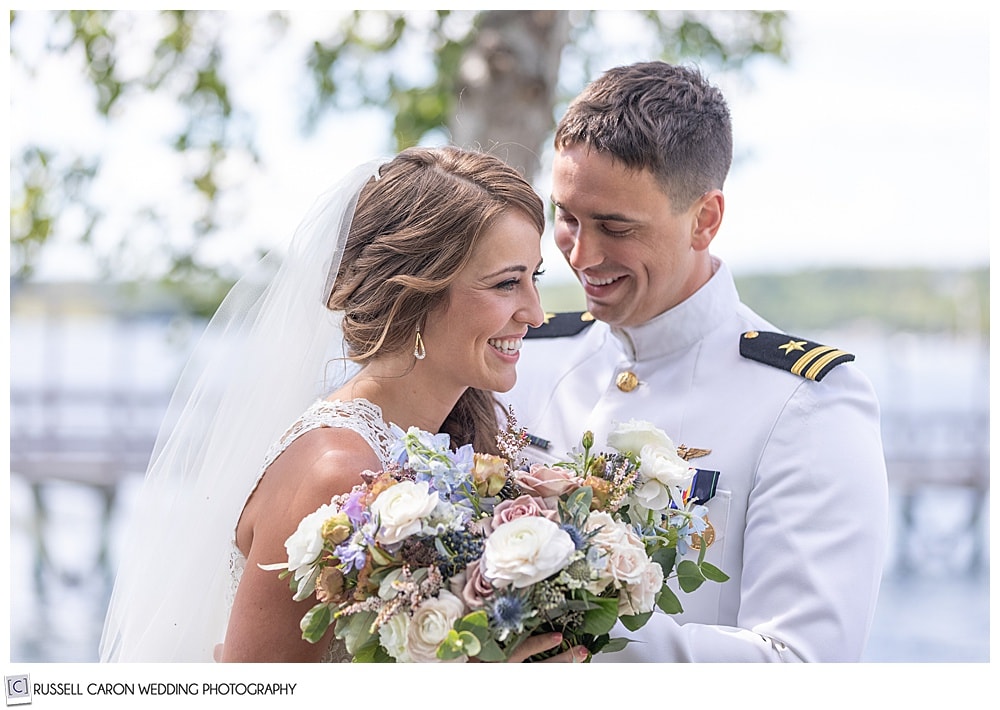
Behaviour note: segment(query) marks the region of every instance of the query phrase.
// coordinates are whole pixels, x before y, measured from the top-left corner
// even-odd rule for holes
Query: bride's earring
[[[413,353],[415,358],[418,360],[423,360],[426,356],[426,349],[421,334],[419,325],[417,326],[416,333],[415,345]]]

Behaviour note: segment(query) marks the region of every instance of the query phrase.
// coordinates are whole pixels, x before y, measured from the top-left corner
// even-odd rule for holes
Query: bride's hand
[[[517,646],[507,661],[511,663],[520,663],[535,655],[558,647],[563,641],[562,635],[558,633],[529,636]],[[585,661],[589,654],[588,650],[581,646],[576,646],[544,660],[541,662],[562,663],[576,663]]]

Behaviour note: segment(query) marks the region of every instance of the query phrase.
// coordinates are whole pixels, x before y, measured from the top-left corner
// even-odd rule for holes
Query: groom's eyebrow
[[[617,213],[594,213],[587,215],[588,218],[597,221],[603,221],[629,223],[637,222],[637,220],[626,215]],[[555,207],[565,211],[565,207],[559,202],[553,198],[549,199]]]

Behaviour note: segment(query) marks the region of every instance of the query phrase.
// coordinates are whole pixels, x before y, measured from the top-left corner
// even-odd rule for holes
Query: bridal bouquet
[[[608,439],[608,450],[596,452],[589,431],[570,460],[549,467],[518,461],[526,436],[513,425],[498,438],[502,456],[475,453],[469,445],[453,452],[447,435],[432,435],[415,428],[399,433],[394,456],[399,464],[384,471],[364,473],[363,483],[306,517],[286,543],[288,562],[263,567],[286,575],[296,600],[317,599],[301,621],[302,637],[315,643],[333,626],[357,662],[502,661],[528,635],[558,630],[564,637],[563,649],[583,644],[594,653],[620,649],[629,641],[609,636],[617,620],[632,631],[644,625],[656,608],[675,614],[682,610],[678,597],[664,582],[675,575],[682,590],[689,593],[708,580],[723,582],[729,577],[704,560],[705,509],[692,494],[694,472],[665,433],[644,422],[631,421],[618,426]]]

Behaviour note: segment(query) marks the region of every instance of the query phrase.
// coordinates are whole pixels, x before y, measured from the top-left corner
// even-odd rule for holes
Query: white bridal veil
[[[315,203],[300,225],[284,255],[270,253],[233,287],[213,317],[178,382],[162,425],[122,548],[122,555],[100,645],[100,661],[143,662],[178,661],[183,662],[212,661],[214,645],[223,641],[227,619],[231,545],[236,523],[268,449],[317,397],[341,384],[350,372],[339,327],[340,316],[326,308],[360,190],[386,160],[380,159],[357,166]]]

